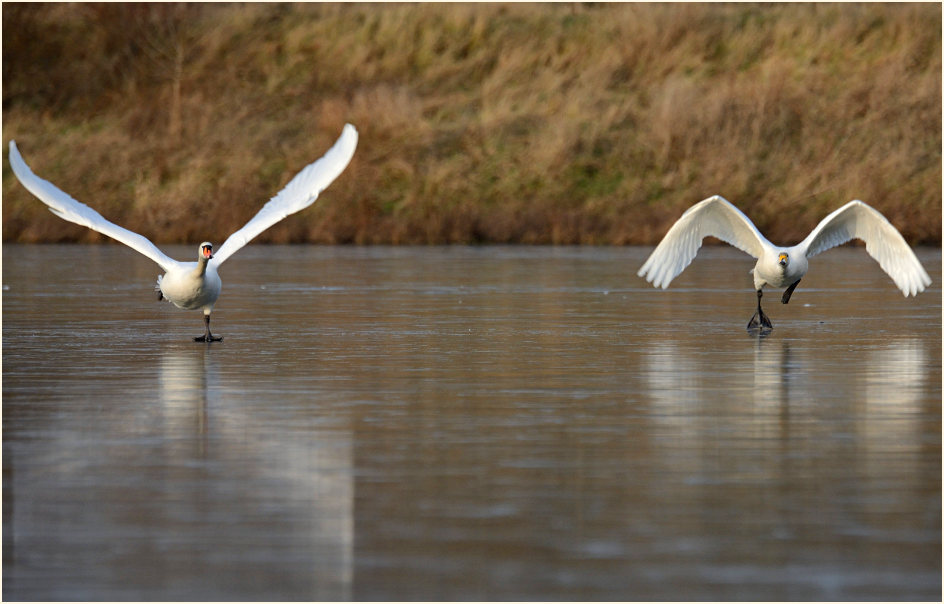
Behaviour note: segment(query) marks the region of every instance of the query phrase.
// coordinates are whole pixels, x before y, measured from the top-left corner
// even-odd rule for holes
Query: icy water
[[[775,330],[762,340],[745,332],[754,304],[747,256],[726,247],[710,247],[664,292],[635,277],[648,248],[386,248],[249,246],[222,266],[223,292],[212,322],[223,343],[198,344],[190,338],[203,332],[201,316],[157,301],[151,286],[159,271],[150,261],[121,246],[3,246],[3,598],[7,600],[287,600],[828,599],[940,600],[941,590],[941,252],[933,248],[918,251],[935,283],[919,297],[905,299],[862,248],[840,248],[818,256],[787,307],[773,293],[764,299]],[[196,256],[190,246],[170,249],[177,258]]]

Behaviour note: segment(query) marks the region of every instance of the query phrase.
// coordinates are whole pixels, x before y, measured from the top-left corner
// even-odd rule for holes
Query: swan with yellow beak
[[[907,297],[921,292],[931,283],[931,279],[901,235],[881,213],[859,200],[850,201],[824,218],[802,242],[790,247],[775,246],[763,236],[747,216],[723,197],[716,195],[704,200],[688,209],[671,228],[637,273],[658,288],[664,288],[691,263],[706,236],[713,236],[749,254],[758,260],[751,271],[757,296],[757,309],[747,326],[749,330],[770,330],[773,324],[761,308],[762,287],[786,288],[780,301],[786,305],[809,266],[808,258],[855,238],[864,240],[868,252]]]

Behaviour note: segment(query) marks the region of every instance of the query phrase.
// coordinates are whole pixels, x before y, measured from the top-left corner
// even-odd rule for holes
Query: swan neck
[[[202,255],[199,256],[195,273],[199,276],[203,276],[206,272],[206,270],[208,265],[209,259]]]

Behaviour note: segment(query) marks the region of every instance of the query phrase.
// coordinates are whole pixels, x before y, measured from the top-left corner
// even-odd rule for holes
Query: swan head
[[[788,254],[784,252],[780,252],[778,256],[778,263],[782,268],[786,268],[789,262],[789,258]]]
[[[213,258],[213,247],[212,243],[208,242],[202,242],[199,247],[199,253],[198,258],[205,261]]]

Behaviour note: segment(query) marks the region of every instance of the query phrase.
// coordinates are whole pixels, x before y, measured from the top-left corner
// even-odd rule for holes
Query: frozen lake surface
[[[213,315],[213,331],[226,339],[209,345],[190,340],[203,332],[202,316],[158,302],[151,287],[160,269],[124,246],[4,246],[3,251],[3,600],[595,600],[941,599],[941,252],[935,248],[918,251],[935,283],[919,297],[905,299],[862,248],[839,248],[818,256],[787,307],[773,294],[764,299],[775,330],[762,340],[744,330],[755,306],[747,256],[728,247],[707,247],[667,291],[654,289],[634,274],[650,250],[639,248],[249,246],[222,266],[223,293]],[[191,259],[197,246],[169,248],[176,258]]]

